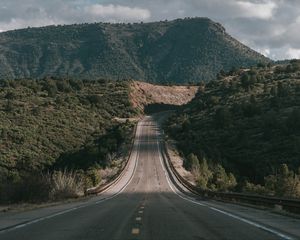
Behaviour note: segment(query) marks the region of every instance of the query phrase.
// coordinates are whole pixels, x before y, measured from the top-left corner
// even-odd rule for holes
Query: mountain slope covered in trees
[[[132,136],[132,124],[128,122],[124,123],[113,121],[114,117],[127,118],[135,115],[136,111],[132,108],[129,98],[129,82],[99,80],[83,81],[79,80],[47,78],[39,80],[18,80],[0,81],[0,201],[12,201],[36,200],[39,195],[38,190],[42,196],[48,185],[44,184],[42,173],[52,172],[56,169],[80,170],[82,175],[88,176],[92,174],[92,178],[95,185],[99,169],[110,167],[112,163],[111,155],[122,153],[121,145],[128,142]]]
[[[205,18],[188,19],[150,23],[118,24],[100,23],[62,26],[51,26],[39,28],[31,28],[0,33],[0,78],[6,79],[23,78],[41,78],[47,76],[68,76],[92,79],[101,77],[107,79],[136,79],[151,82],[172,83],[198,82],[202,80],[209,80],[214,79],[217,73],[222,69],[228,71],[233,67],[250,66],[259,62],[266,62],[270,60],[245,46],[230,36],[221,25]]]
[[[281,196],[300,197],[300,85],[300,61],[293,60],[288,64],[267,67],[262,64],[255,68],[236,70],[227,74],[219,75],[219,79],[206,84],[202,83],[199,91],[194,99],[171,118],[166,127],[166,132],[177,141],[177,146],[185,157],[185,167],[192,170],[198,179],[198,185],[206,189],[221,190],[235,189]],[[233,174],[238,182],[237,187]]]

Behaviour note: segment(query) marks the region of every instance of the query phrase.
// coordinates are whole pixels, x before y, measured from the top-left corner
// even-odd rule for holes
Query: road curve
[[[171,174],[166,170],[167,166],[164,160],[161,143],[159,126],[154,118],[148,116],[139,122],[134,145],[126,172],[120,181],[99,196],[80,202],[19,213],[0,213],[0,240],[17,240],[21,239],[32,240],[68,240],[91,239],[123,240],[127,239],[166,240],[226,239],[230,240],[239,239],[245,240],[250,239],[300,239],[299,220],[274,214],[269,212],[228,204],[201,200],[189,193],[185,194],[178,190],[178,185]]]

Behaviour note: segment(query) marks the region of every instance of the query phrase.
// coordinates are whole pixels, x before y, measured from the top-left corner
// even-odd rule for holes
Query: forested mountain
[[[250,66],[259,62],[266,62],[270,60],[245,46],[230,36],[221,25],[206,18],[194,18],[150,23],[118,24],[101,23],[60,26],[52,26],[37,28],[30,28],[0,33],[0,78],[4,79],[25,78],[41,78],[47,76],[70,76],[80,78],[92,79],[101,77],[107,79],[126,79],[130,78],[149,82],[172,83],[198,82],[202,80],[209,80],[214,79],[217,73],[222,69],[228,72],[232,67],[245,66]]]
[[[276,65],[271,67],[260,64],[255,68],[232,71],[227,74],[219,75],[219,79],[210,82],[201,84],[200,90],[195,98],[170,119],[166,128],[169,135],[177,141],[177,145],[186,159],[185,166],[190,169],[198,176],[198,183],[201,187],[216,190],[224,190],[232,188],[235,181],[232,175],[226,175],[224,169],[234,174],[238,183],[236,190],[252,191],[281,196],[300,197],[300,107],[300,61],[293,60],[288,64]]]

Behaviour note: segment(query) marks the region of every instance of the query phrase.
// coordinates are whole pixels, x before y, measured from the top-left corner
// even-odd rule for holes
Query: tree
[[[59,80],[61,81],[57,81],[56,86],[57,84],[57,88],[60,92],[64,92],[67,93],[71,92],[71,88],[69,83],[65,80]]]
[[[300,132],[300,109],[294,108],[292,112],[289,115],[286,121],[286,125],[290,133],[296,133]]]
[[[235,187],[237,184],[236,180],[233,174],[231,173],[227,175],[227,174],[224,168],[219,164],[217,164],[214,169],[213,174],[213,176],[211,180],[211,184],[212,188],[215,188],[215,190],[222,191],[226,191]]]
[[[248,117],[252,117],[260,113],[261,111],[259,104],[258,104],[254,95],[251,95],[250,97],[250,101],[248,102],[244,102],[242,108],[243,108],[243,112],[244,116]]]
[[[300,195],[300,177],[292,171],[290,171],[287,165],[288,164],[281,164],[276,175],[270,175],[265,178],[265,188],[269,191],[278,196],[285,197],[299,197]]]
[[[201,188],[205,190],[207,187],[208,183],[212,176],[212,174],[211,170],[210,170],[206,159],[204,157],[200,164],[199,170],[197,178],[197,185]]]
[[[288,91],[286,87],[287,86],[284,86],[282,82],[278,82],[277,85],[277,96],[280,97],[286,97],[288,95]]]
[[[196,155],[192,153],[190,153],[187,157],[186,162],[185,160],[185,165],[184,167],[188,170],[194,170],[196,171],[199,167],[199,161]]]
[[[14,92],[9,91],[9,92],[6,93],[5,98],[9,100],[12,100],[16,98],[16,96]]]
[[[4,111],[8,112],[12,112],[14,108],[13,104],[11,100],[7,100],[4,110]]]
[[[294,174],[294,172],[289,170],[288,166],[286,164],[282,164],[279,169],[279,173],[277,176],[277,182],[275,187],[276,195],[281,196],[294,196],[294,194],[300,194],[295,192],[297,185],[299,185],[299,180],[298,176]]]
[[[42,90],[43,90],[47,91],[49,97],[55,97],[57,93],[58,90],[56,84],[53,79],[48,79],[44,82]]]
[[[257,65],[258,68],[265,68],[266,66],[266,64],[261,62],[260,61]]]
[[[277,95],[277,87],[276,86],[272,86],[270,92],[270,94],[274,97],[278,96]]]
[[[215,126],[218,128],[224,128],[230,125],[232,120],[231,114],[227,107],[221,107],[216,110],[216,111],[214,119],[215,121]]]
[[[251,85],[251,81],[250,77],[251,78],[249,74],[248,73],[244,73],[241,77],[240,82],[241,80],[242,87],[247,91],[249,91]]]

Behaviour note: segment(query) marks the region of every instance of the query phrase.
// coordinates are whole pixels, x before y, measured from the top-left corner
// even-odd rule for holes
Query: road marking
[[[68,209],[43,217],[32,220],[24,223],[25,222],[12,226],[10,226],[0,229],[0,234],[8,232],[22,228],[32,224],[40,222],[58,216],[86,207],[95,205],[111,199],[116,197],[124,191],[126,187],[130,184],[136,172],[139,158],[140,140],[140,134],[141,130],[140,130],[137,135],[138,136],[137,147],[136,146],[137,151],[135,161],[134,170],[130,178],[127,183],[121,188],[119,192],[116,193],[109,197],[104,198],[94,203],[89,204],[85,204],[75,207]],[[103,192],[102,193],[106,192],[115,185],[112,185]],[[137,127],[138,127],[143,124],[141,124],[139,126],[139,122]]]
[[[141,221],[143,219],[140,217],[136,217],[136,221]]]
[[[163,163],[160,148],[159,142],[157,138],[157,145],[159,154],[159,159],[161,164],[168,184],[171,189],[176,195],[185,200],[194,204],[202,206],[207,207],[212,210],[233,218],[253,226],[273,234],[286,240],[292,240],[296,239],[292,237],[280,232],[268,227],[264,226],[260,224],[236,215],[216,208],[200,202],[196,201],[196,200],[184,195],[184,196],[178,193],[173,187],[167,171]]]
[[[143,214],[143,211],[141,210],[137,213],[142,214]]]
[[[138,228],[133,228],[131,232],[133,235],[138,235],[140,233],[140,229]]]
[[[277,231],[264,226],[259,224],[246,219],[235,215],[225,211],[218,209],[214,207],[208,207],[211,209],[215,211],[219,212],[236,219],[249,224],[258,228],[262,229],[266,231],[274,234],[280,237],[285,239],[292,240],[293,238],[286,235]]]
[[[144,206],[141,206],[140,209],[144,209]]]

